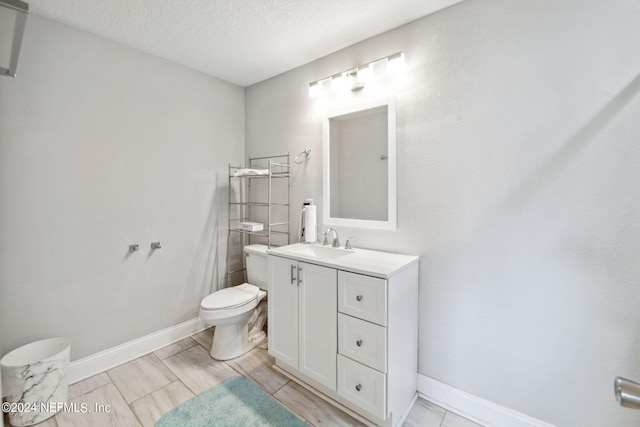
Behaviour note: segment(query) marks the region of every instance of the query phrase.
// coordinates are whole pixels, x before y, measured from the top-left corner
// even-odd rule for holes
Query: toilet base
[[[210,352],[211,357],[217,360],[229,360],[240,356],[251,350],[264,341],[266,337],[266,335],[263,329],[266,318],[266,300],[264,300],[248,315],[246,320],[229,324],[218,325],[215,327],[212,345]]]

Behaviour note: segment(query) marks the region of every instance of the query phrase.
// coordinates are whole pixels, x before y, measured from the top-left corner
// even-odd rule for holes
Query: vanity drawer
[[[377,417],[384,419],[386,414],[386,395],[385,391],[386,375],[363,365],[341,355],[338,355],[337,363],[338,383],[338,394],[349,401],[376,416]]]
[[[369,276],[340,271],[338,273],[338,311],[365,320],[384,326],[387,324],[387,303],[386,280]]]
[[[338,315],[338,352],[356,361],[364,364],[381,372],[386,372],[387,368],[386,355],[386,328],[375,324],[340,313]]]

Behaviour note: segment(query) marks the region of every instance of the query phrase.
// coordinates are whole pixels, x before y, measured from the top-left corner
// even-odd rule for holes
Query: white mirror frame
[[[333,112],[323,118],[323,224],[329,225],[387,230],[395,230],[397,226],[397,166],[396,143],[396,114],[395,99],[389,98],[376,100],[365,104],[359,104]],[[388,220],[384,221],[340,218],[330,217],[330,200],[331,202],[330,183],[330,120],[333,118],[386,105],[388,109],[388,199],[387,203],[388,211]]]

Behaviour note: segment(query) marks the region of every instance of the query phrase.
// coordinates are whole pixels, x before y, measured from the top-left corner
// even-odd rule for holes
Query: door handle
[[[295,281],[294,275],[294,271],[296,268],[296,266],[294,265],[290,265],[290,284],[294,284],[294,279]]]
[[[629,408],[640,409],[640,384],[621,377],[616,377],[614,381],[614,390],[617,402],[622,406]]]
[[[298,267],[298,274],[297,272],[298,280],[298,287],[302,282],[302,277],[301,272],[304,270],[300,267]]]

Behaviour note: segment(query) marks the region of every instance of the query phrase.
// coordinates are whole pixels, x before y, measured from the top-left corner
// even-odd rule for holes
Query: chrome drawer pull
[[[357,339],[356,344],[358,347],[362,346],[363,342],[362,340],[358,340]]]
[[[357,301],[361,301],[363,298],[363,296],[361,295],[357,295],[356,298]]]
[[[293,284],[295,279],[294,276],[294,271],[296,268],[296,266],[294,265],[290,265],[291,270],[290,271],[290,284]]]
[[[358,392],[362,389],[362,385],[360,384],[356,385],[355,387]]]

